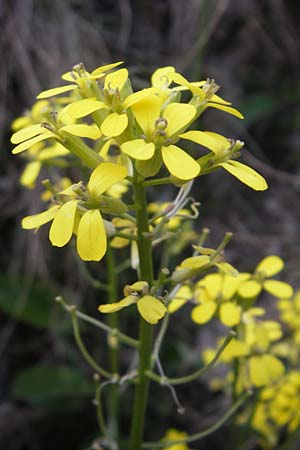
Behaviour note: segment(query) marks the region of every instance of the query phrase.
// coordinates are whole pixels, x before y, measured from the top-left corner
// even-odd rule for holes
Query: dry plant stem
[[[109,413],[108,432],[108,436],[114,439],[117,439],[118,433],[118,423],[120,410],[119,399],[119,390],[117,384],[111,384],[109,391]],[[117,300],[117,274],[115,270],[115,261],[112,247],[108,245],[106,257],[108,278],[108,287],[109,285],[108,298],[110,304]],[[120,369],[119,358],[119,342],[114,336],[108,336],[110,369],[113,374],[118,374]],[[119,323],[117,312],[109,315],[108,322],[111,329],[118,329]]]
[[[142,448],[147,449],[160,449],[177,445],[196,441],[202,439],[207,436],[211,434],[220,428],[239,408],[252,394],[252,391],[248,391],[241,396],[236,402],[227,412],[223,417],[210,427],[198,433],[193,434],[188,436],[184,439],[171,441],[147,442],[143,444]]]
[[[140,320],[140,331],[139,338],[140,342],[139,353],[138,383],[136,387],[134,401],[129,450],[140,450],[142,447],[146,409],[148,397],[149,383],[150,381],[145,372],[151,368],[151,356],[153,336],[153,326],[148,323],[141,317]],[[151,241],[144,234],[149,232],[147,206],[146,191],[143,185],[143,181],[136,178],[133,184],[134,196],[135,202],[137,209],[136,213],[137,225],[138,248],[140,265],[140,279],[148,282],[150,286],[153,284],[153,274],[152,251]]]

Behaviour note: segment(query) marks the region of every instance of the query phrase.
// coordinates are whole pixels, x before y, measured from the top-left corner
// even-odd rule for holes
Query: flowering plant
[[[219,87],[213,80],[190,82],[172,67],[163,67],[156,70],[151,77],[151,86],[134,92],[127,70],[118,62],[88,72],[81,63],[61,77],[68,84],[41,92],[36,103],[26,115],[14,121],[11,141],[14,145],[13,154],[22,154],[27,163],[21,178],[22,185],[30,189],[35,188],[40,172],[50,168],[53,179],[45,179],[43,198],[48,204],[45,210],[22,220],[22,228],[36,230],[50,222],[49,239],[52,245],[61,248],[75,240],[78,257],[85,262],[106,259],[108,280],[108,302],[100,304],[98,320],[81,313],[75,305],[68,305],[62,297],[56,298],[71,315],[76,343],[87,362],[95,371],[97,415],[100,433],[98,441],[101,448],[119,449],[121,440],[118,424],[122,384],[132,385],[135,390],[130,435],[123,437],[129,450],[168,448],[175,450],[187,450],[190,442],[197,441],[223,425],[255,391],[255,401],[243,409],[243,417],[238,416],[237,423],[246,422],[266,438],[269,416],[272,421],[272,443],[276,442],[278,427],[287,425],[293,431],[299,422],[292,416],[297,404],[281,415],[280,392],[299,389],[298,354],[296,349],[285,348],[285,354],[280,353],[283,334],[280,323],[264,318],[265,310],[254,304],[263,289],[278,300],[280,313],[291,329],[291,342],[299,341],[299,330],[291,311],[299,302],[289,303],[294,290],[282,281],[270,279],[284,267],[279,256],[269,256],[259,263],[254,273],[240,273],[226,259],[224,250],[231,237],[229,232],[216,249],[207,247],[208,229],[196,232],[190,224],[198,218],[199,203],[189,196],[194,183],[205,176],[222,168],[256,192],[268,189],[265,179],[252,168],[238,161],[243,149],[243,142],[229,138],[212,131],[198,130],[198,118],[210,107],[242,119],[242,114],[217,94]],[[153,381],[169,388],[178,407],[182,411],[174,386],[196,380],[220,361],[228,367],[227,377],[221,380],[211,379],[211,385],[232,393],[232,403],[225,415],[209,428],[191,435],[171,428],[159,442],[143,442],[149,385]],[[192,305],[191,318],[196,327],[204,326],[212,320],[219,320],[227,331],[216,349],[207,349],[203,356],[206,366],[188,375],[176,378],[166,377],[160,357],[160,350],[166,334],[169,321],[188,305]],[[111,365],[110,369],[104,369],[90,354],[80,336],[79,319],[95,325],[107,333]],[[123,288],[123,298],[119,300],[117,274],[129,267],[116,268],[113,254],[121,250],[130,253],[129,264],[135,272],[135,280]],[[121,331],[122,310],[128,307],[140,320],[138,340]],[[165,202],[148,201],[148,189],[170,184],[178,190],[175,200]],[[120,375],[120,344],[129,345],[138,355],[138,362]],[[104,417],[102,406],[102,387],[111,384],[108,420]],[[71,166],[79,167],[81,176],[73,182],[66,177],[65,169]],[[285,374],[284,359],[289,359],[294,371]],[[153,258],[163,247],[158,267],[154,267]],[[270,444],[270,439],[261,439],[264,445]],[[275,406],[270,417],[270,404]],[[189,251],[191,256],[182,256]]]

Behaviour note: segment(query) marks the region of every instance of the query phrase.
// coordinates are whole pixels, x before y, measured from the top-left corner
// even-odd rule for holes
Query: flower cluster
[[[12,143],[16,145],[13,150],[14,154],[24,153],[29,161],[21,178],[21,183],[29,188],[34,186],[42,166],[64,166],[64,158],[79,158],[86,165],[93,170],[105,162],[113,162],[117,173],[123,173],[119,166],[126,169],[127,180],[122,177],[112,177],[110,185],[104,187],[121,194],[130,189],[130,178],[135,171],[143,178],[152,177],[160,171],[168,171],[170,182],[181,184],[222,167],[244,183],[256,190],[267,189],[266,181],[251,168],[236,161],[243,144],[210,131],[188,130],[207,108],[215,108],[242,118],[241,114],[226,101],[215,94],[219,87],[212,81],[190,82],[177,72],[174,67],[162,67],[152,74],[150,87],[133,92],[127,69],[118,67],[122,63],[115,63],[95,69],[90,74],[81,63],[61,77],[70,84],[44,91],[37,96],[38,100],[30,112],[13,123]],[[36,228],[54,218],[50,239],[52,244],[62,246],[69,241],[72,233],[76,234],[75,217],[78,217],[78,199],[73,192],[70,199],[64,192],[54,196],[54,204],[44,215],[22,221],[24,228]],[[86,228],[88,218],[101,229],[102,249],[91,253],[79,250],[79,255],[85,259],[99,260],[105,253],[104,227],[100,225],[100,215],[96,214],[97,204],[87,200],[84,206],[94,203],[88,215],[80,214],[82,218],[79,233]],[[65,235],[58,239],[54,236],[61,220],[65,222],[69,214],[70,220]],[[196,143],[200,150],[195,149],[195,155],[190,154],[185,147],[187,140]],[[210,151],[201,157],[201,148]],[[93,181],[89,181],[88,193],[92,189]],[[182,91],[188,92],[183,100]],[[77,248],[83,248],[80,243]]]

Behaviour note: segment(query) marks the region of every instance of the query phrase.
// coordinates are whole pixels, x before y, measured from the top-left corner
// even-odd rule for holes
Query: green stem
[[[163,377],[151,371],[147,371],[146,374],[149,378],[163,385],[177,385],[187,383],[195,380],[207,372],[210,368],[214,367],[222,353],[233,338],[236,334],[233,332],[229,333],[211,361],[205,366],[189,375],[183,377],[173,378]]]
[[[129,450],[141,450],[144,431],[145,416],[148,397],[149,385],[150,381],[145,372],[151,368],[151,356],[153,336],[153,327],[141,317],[140,320],[140,328],[139,341],[140,339],[139,356],[138,383],[135,392],[131,430]],[[133,184],[135,203],[137,207],[136,217],[137,223],[138,248],[140,267],[140,279],[148,282],[150,286],[153,284],[153,274],[152,251],[151,240],[150,242],[144,234],[149,232],[146,192],[142,180],[136,180]]]
[[[252,394],[252,391],[248,391],[242,395],[231,408],[227,411],[223,417],[210,427],[205,430],[201,431],[198,433],[190,435],[187,438],[178,440],[170,441],[150,442],[146,442],[141,448],[148,449],[160,449],[177,445],[196,441],[202,439],[207,436],[211,434],[220,428],[239,408]]]
[[[120,411],[119,404],[119,392],[118,385],[112,384],[109,391],[109,418],[108,435],[113,439],[117,439],[118,433],[118,424]],[[115,262],[113,250],[109,244],[108,246],[106,256],[109,289],[108,298],[109,303],[114,303],[117,299],[117,275],[115,269]],[[110,369],[112,373],[117,374],[119,373],[120,366],[119,361],[119,346],[118,340],[113,336],[108,336],[109,353]],[[118,313],[111,313],[108,319],[109,326],[113,329],[118,329],[119,326]]]
[[[96,382],[96,390],[95,401],[97,412],[97,418],[99,429],[103,436],[106,436],[107,432],[103,414],[102,404],[101,395],[101,384],[99,383],[99,379],[97,379]]]
[[[102,162],[103,162],[103,158],[99,155],[93,150],[89,147],[79,138],[68,133],[64,133],[67,134],[63,141],[63,144],[66,148],[80,159],[81,159],[86,166],[93,170]]]
[[[82,355],[87,362],[98,374],[103,376],[107,378],[112,378],[113,374],[107,371],[97,364],[97,363],[92,357],[87,350],[81,338],[78,321],[76,313],[76,308],[75,306],[71,306],[69,310],[71,315],[73,327],[74,335],[77,345],[82,354]]]
[[[75,309],[75,313],[78,318],[99,328],[108,334],[118,339],[118,341],[137,349],[139,346],[139,342],[116,329],[110,327],[104,323],[89,316]],[[70,313],[70,306],[66,304],[62,297],[56,297],[56,301],[61,304],[66,311]]]
[[[154,186],[166,184],[171,184],[173,183],[171,177],[163,177],[165,178],[161,178],[149,180],[144,182],[144,185],[145,187],[150,186]]]

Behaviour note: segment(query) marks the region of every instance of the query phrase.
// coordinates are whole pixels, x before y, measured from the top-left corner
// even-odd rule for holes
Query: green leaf
[[[53,300],[56,294],[54,287],[48,284],[44,284],[35,282],[33,283],[28,281],[15,278],[9,278],[4,276],[0,276],[0,308],[9,315],[17,319],[33,325],[37,327],[45,328],[49,326],[55,309],[55,305]]]
[[[37,404],[52,403],[56,401],[69,398],[75,400],[81,397],[93,395],[94,389],[94,385],[86,379],[82,373],[76,369],[67,367],[41,366],[36,366],[24,370],[19,373],[14,380],[12,388],[12,393],[14,398],[21,399]]]

